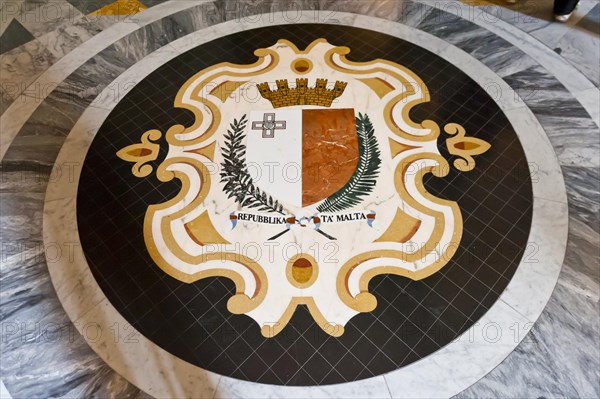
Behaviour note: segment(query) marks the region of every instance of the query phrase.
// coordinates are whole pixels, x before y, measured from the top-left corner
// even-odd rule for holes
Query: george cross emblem
[[[252,130],[262,130],[262,138],[274,138],[275,130],[284,130],[286,127],[286,121],[275,121],[275,113],[265,113],[263,116],[263,121],[258,121],[252,122]]]

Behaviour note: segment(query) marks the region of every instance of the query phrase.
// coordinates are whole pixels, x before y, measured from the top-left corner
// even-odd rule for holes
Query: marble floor
[[[3,2],[0,9],[0,232],[1,236],[0,283],[0,397],[26,398],[275,397],[512,397],[600,397],[600,4],[595,0],[582,0],[568,24],[552,22],[552,1],[448,0],[217,1],[157,0],[20,0]],[[289,178],[289,166],[299,166],[300,179]]]

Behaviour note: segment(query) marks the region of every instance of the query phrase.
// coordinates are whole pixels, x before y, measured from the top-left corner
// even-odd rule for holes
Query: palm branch
[[[363,201],[364,197],[370,194],[375,186],[378,175],[381,162],[381,158],[377,141],[374,135],[374,129],[368,115],[359,113],[356,124],[359,157],[357,166],[350,180],[339,190],[323,201],[316,209],[320,212],[329,212],[340,211],[354,206]]]

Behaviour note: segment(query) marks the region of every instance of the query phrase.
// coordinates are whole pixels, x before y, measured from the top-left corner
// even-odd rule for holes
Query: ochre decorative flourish
[[[188,253],[175,238],[172,228],[173,222],[200,208],[209,191],[211,184],[211,173],[201,161],[202,157],[211,160],[216,146],[215,133],[220,126],[221,118],[220,108],[213,100],[226,101],[229,97],[231,86],[240,87],[239,82],[247,82],[247,78],[270,71],[279,63],[279,55],[272,49],[257,49],[254,54],[259,58],[254,64],[240,65],[225,62],[203,69],[188,79],[178,92],[174,102],[174,107],[190,110],[194,115],[194,123],[190,126],[172,125],[165,134],[165,139],[170,147],[184,147],[186,156],[167,157],[156,169],[156,178],[165,183],[175,179],[181,180],[182,190],[173,198],[163,203],[149,206],[144,219],[144,237],[147,249],[152,258],[164,272],[185,283],[191,283],[208,277],[225,276],[236,284],[236,293],[227,302],[227,309],[234,314],[246,313],[260,305],[265,298],[268,288],[267,276],[263,268],[251,258],[231,252],[208,249],[202,253],[195,255]],[[138,160],[143,151],[136,150],[140,144],[121,149],[117,154],[122,160],[137,162],[132,171],[137,177],[144,177],[152,172],[152,166],[142,164],[157,158]],[[212,233],[206,241],[206,230],[201,238],[194,229],[194,221],[185,225],[185,230],[191,240],[201,247],[206,247],[222,240]],[[159,139],[161,134],[157,129],[144,133],[142,138]],[[185,204],[180,210],[159,216],[163,212],[177,204]],[[204,228],[212,222],[209,217],[200,219]],[[187,198],[195,187],[196,193],[188,203]],[[190,176],[184,171],[190,167],[196,172]],[[159,237],[164,240],[164,245],[156,245]],[[156,237],[153,226],[160,232]],[[247,285],[254,287],[246,292]],[[228,82],[227,87],[221,85]],[[209,89],[216,84],[216,88]]]
[[[204,69],[191,77],[178,91],[174,104],[175,108],[183,108],[193,112],[195,121],[191,126],[186,127],[180,124],[173,125],[166,131],[166,139],[170,146],[184,146],[189,148],[201,143],[209,142],[221,124],[221,114],[219,108],[212,99],[217,98],[221,101],[225,98],[221,90],[215,91],[221,83],[228,81],[230,85],[240,81],[246,82],[246,78],[269,72],[279,63],[279,55],[272,49],[258,49],[253,53],[259,58],[254,64],[239,65],[226,62],[220,63]],[[209,92],[214,94],[207,97],[206,89],[216,84],[218,86]],[[200,102],[202,106],[198,106]]]
[[[245,313],[259,306],[264,299],[268,289],[268,281],[264,269],[254,260],[247,256],[231,252],[211,251],[197,255],[192,255],[186,252],[177,241],[171,228],[172,223],[193,210],[198,209],[208,194],[211,185],[210,174],[204,163],[192,158],[174,157],[166,160],[158,166],[155,177],[162,182],[168,182],[177,178],[181,183],[182,189],[175,197],[163,203],[150,205],[146,213],[144,221],[144,238],[148,252],[159,267],[166,273],[182,282],[191,283],[209,277],[220,276],[227,277],[235,283],[237,292],[227,301],[227,308],[231,313],[238,314]],[[201,181],[191,202],[186,202],[183,208],[173,213],[156,220],[159,229],[166,245],[178,259],[195,266],[193,273],[186,273],[172,265],[163,255],[157,247],[153,234],[153,223],[156,214],[170,208],[174,205],[183,202],[183,198],[192,191],[190,176],[173,167],[177,165],[187,165],[195,168]],[[249,295],[245,292],[247,283],[242,274],[245,269],[252,274],[251,280],[256,288]],[[219,261],[225,264],[215,267],[210,261]]]
[[[268,48],[256,50],[257,62],[247,65],[217,64],[198,72],[181,87],[174,102],[175,107],[191,111],[195,117],[192,126],[174,125],[165,132],[165,140],[169,146],[169,155],[156,169],[156,178],[162,182],[180,180],[181,191],[165,203],[149,205],[144,221],[144,237],[147,249],[152,258],[164,272],[186,284],[216,276],[227,277],[235,283],[235,294],[228,300],[227,307],[231,313],[249,315],[260,325],[263,337],[274,337],[286,327],[298,305],[305,305],[319,326],[330,336],[341,336],[348,320],[359,312],[370,312],[377,306],[377,299],[369,291],[369,280],[380,274],[400,275],[415,280],[426,278],[443,268],[453,256],[461,240],[463,229],[461,212],[457,202],[436,197],[427,191],[422,179],[428,174],[443,178],[449,171],[448,161],[436,150],[441,127],[433,120],[413,121],[408,113],[415,106],[429,101],[428,91],[423,81],[409,69],[390,61],[378,59],[367,62],[354,62],[347,59],[350,48],[332,46],[324,39],[317,39],[302,51],[285,39]],[[236,235],[213,223],[209,195],[215,174],[209,170],[210,163],[221,162],[223,151],[215,157],[216,149],[228,140],[224,135],[227,128],[221,117],[239,111],[239,104],[232,101],[246,85],[267,81],[272,76],[297,80],[291,89],[286,79],[278,80],[276,89],[265,82],[258,85],[261,95],[269,100],[275,108],[291,105],[313,105],[328,106],[345,91],[364,86],[374,93],[372,118],[375,128],[385,123],[387,133],[377,137],[379,144],[389,140],[389,149],[381,147],[381,158],[392,156],[385,170],[394,180],[385,182],[395,187],[396,212],[383,234],[371,244],[357,252],[346,252],[335,274],[304,252],[288,261],[283,281],[280,270],[262,266],[259,261],[225,246],[238,240]],[[460,158],[454,161],[454,166],[461,171],[473,170],[475,164],[473,157],[488,150],[491,146],[483,140],[465,137],[465,129],[456,124],[446,124],[444,130],[452,136],[447,139],[448,151]],[[123,160],[135,162],[132,172],[140,178],[149,175],[153,166],[145,164],[158,157],[158,145],[150,141],[160,139],[160,131],[152,130],[143,134],[142,143],[123,148],[118,154]],[[310,76],[311,80],[319,76],[340,79],[351,83],[338,82],[333,90],[327,88],[327,79],[317,79],[314,87],[308,88],[309,80],[296,78],[300,75]],[[233,121],[232,129],[243,135],[242,121]],[[323,67],[323,75],[305,75]],[[340,103],[346,106],[352,98],[341,97]],[[413,242],[419,244],[417,249],[405,244]],[[280,294],[290,300],[286,307]],[[267,230],[258,232],[268,238]],[[320,94],[313,98],[306,93]],[[269,291],[270,284],[277,289]]]
[[[403,139],[415,142],[426,142],[437,138],[441,132],[437,123],[432,120],[424,120],[420,123],[412,120],[409,114],[411,109],[416,105],[430,101],[430,96],[425,84],[414,72],[403,66],[387,60],[380,59],[364,62],[349,61],[345,56],[350,52],[350,48],[343,46],[337,46],[329,49],[325,56],[325,63],[334,70],[353,75],[373,90],[386,104],[383,111],[385,120],[391,131]],[[371,79],[364,79],[363,76],[370,76],[375,73],[383,73],[401,82],[401,86],[394,87],[394,90],[386,90],[383,85],[388,86],[389,82],[380,80],[376,83]],[[403,121],[406,127],[400,127],[399,121]]]
[[[430,173],[437,177],[445,177],[449,171],[447,162],[441,155],[432,153],[415,153],[405,158],[397,164],[394,176],[394,182],[398,193],[412,208],[435,218],[435,226],[431,235],[420,251],[412,253],[390,249],[369,251],[355,256],[345,262],[338,272],[337,285],[337,291],[340,298],[348,306],[360,312],[371,312],[377,305],[377,300],[374,295],[369,292],[369,281],[377,275],[386,274],[400,275],[415,280],[420,280],[434,274],[447,264],[456,251],[461,240],[463,229],[462,215],[456,202],[436,197],[427,191],[423,182],[424,176]],[[448,207],[452,211],[453,219],[452,240],[437,252],[435,259],[428,267],[416,271],[390,266],[367,267],[363,270],[358,269],[363,265],[367,265],[369,261],[379,258],[392,258],[401,259],[407,262],[415,262],[423,257],[423,252],[434,251],[441,241],[447,216],[442,212],[433,209],[425,205],[411,195],[406,185],[406,177],[411,169],[411,165],[425,159],[432,159],[437,162],[437,166],[429,166],[419,169],[414,175],[414,183],[419,194],[430,202]],[[348,284],[352,273],[356,273],[360,276],[359,283],[359,291],[354,297]]]
[[[289,88],[287,79],[276,80],[277,90],[271,90],[268,83],[261,83],[257,85],[260,93],[263,97],[271,102],[274,108],[284,107],[298,105],[313,105],[330,107],[334,99],[340,97],[343,93],[347,85],[347,82],[336,81],[335,85],[333,89],[327,89],[327,79],[316,79],[316,85],[313,89],[308,87],[308,79],[302,78],[297,78],[295,87]]]
[[[124,161],[133,162],[132,172],[135,176],[140,178],[148,176],[153,170],[153,166],[146,164],[157,159],[160,147],[159,144],[151,142],[158,140],[162,135],[160,131],[156,130],[149,130],[142,135],[140,143],[131,145],[124,148],[117,152],[116,155]]]
[[[477,138],[465,136],[466,130],[460,125],[455,123],[451,123],[444,126],[445,132],[453,136],[446,140],[448,151],[453,155],[460,157],[462,159],[456,159],[453,163],[454,167],[463,172],[474,170],[475,162],[473,156],[482,154],[488,150],[491,146],[488,142]]]

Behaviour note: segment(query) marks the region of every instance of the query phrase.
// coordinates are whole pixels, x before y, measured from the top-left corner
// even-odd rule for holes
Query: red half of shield
[[[323,200],[341,189],[349,180],[357,167],[358,159],[358,143],[354,113],[354,109],[313,109],[303,110],[302,119],[302,207],[307,206]]]

